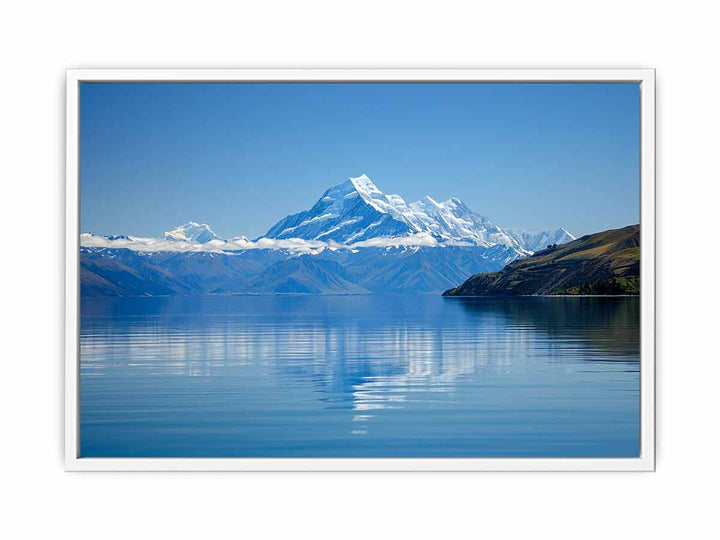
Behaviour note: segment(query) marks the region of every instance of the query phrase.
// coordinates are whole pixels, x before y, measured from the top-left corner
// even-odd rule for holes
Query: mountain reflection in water
[[[633,298],[445,298],[436,296],[267,296],[87,299],[82,302],[81,333],[81,456],[292,457],[637,456],[639,452],[639,299]]]

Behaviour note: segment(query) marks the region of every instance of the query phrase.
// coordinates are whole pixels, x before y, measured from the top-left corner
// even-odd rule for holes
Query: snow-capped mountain
[[[404,201],[389,199],[363,174],[357,178],[352,178],[327,190],[310,210],[287,216],[276,223],[264,236],[268,238],[277,239],[298,238],[308,240],[334,241],[339,243],[350,244],[372,238],[405,236],[420,231],[403,216]]]
[[[193,242],[204,244],[213,240],[221,240],[208,225],[204,223],[198,223],[190,221],[183,225],[179,226],[172,230],[165,233],[165,239],[172,241]]]
[[[487,247],[498,244],[521,249],[517,241],[486,218],[475,213],[457,198],[452,198],[444,202],[438,202],[428,196],[418,201],[409,204],[399,195],[386,195],[364,174],[328,189],[310,209],[284,218],[276,223],[264,236],[273,239],[296,238],[311,240],[334,241],[346,245],[350,245],[376,238],[392,238],[420,234],[432,235],[438,242],[465,242],[474,245]]]
[[[386,195],[364,174],[327,189],[310,209],[283,218],[270,228],[266,234],[252,241],[244,236],[236,236],[229,240],[222,240],[207,224],[190,221],[165,233],[164,239],[120,235],[102,236],[85,233],[81,238],[81,244],[86,247],[105,248],[126,248],[141,251],[238,251],[253,249],[279,249],[298,254],[307,253],[316,254],[325,250],[375,248],[473,246],[480,247],[505,246],[520,257],[555,243],[559,244],[575,239],[564,229],[531,233],[520,230],[500,228],[487,218],[476,213],[455,196],[441,203],[428,196],[408,204],[399,194]]]
[[[81,235],[81,294],[107,296],[214,294],[244,293],[257,294],[297,293],[312,294],[362,294],[380,292],[440,292],[457,285],[475,273],[496,271],[518,258],[526,256],[551,244],[559,244],[575,239],[564,229],[531,234],[521,230],[500,228],[454,197],[440,203],[429,196],[409,204],[399,195],[385,195],[365,174],[329,188],[310,209],[281,219],[263,236],[252,241],[243,235],[223,240],[207,224],[190,221],[165,233],[164,239],[120,234],[108,236],[85,233]]]
[[[506,229],[507,234],[517,241],[523,249],[534,252],[544,249],[548,246],[554,244],[563,244],[576,239],[573,235],[563,228],[552,231],[543,231],[535,233],[531,233],[518,229]]]

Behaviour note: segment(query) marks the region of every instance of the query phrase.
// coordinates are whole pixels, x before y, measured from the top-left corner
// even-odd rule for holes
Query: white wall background
[[[656,533],[700,539],[717,530],[718,433],[716,389],[720,376],[717,348],[717,295],[718,120],[717,17],[710,2],[546,1],[511,2],[407,1],[202,2],[127,0],[123,2],[73,1],[4,4],[0,26],[0,52],[3,67],[0,108],[1,258],[3,352],[0,395],[3,427],[0,531],[7,538],[214,538],[218,537],[437,538],[641,538]],[[640,474],[152,474],[63,473],[62,460],[62,324],[64,68],[69,67],[656,67],[658,92],[658,471]]]

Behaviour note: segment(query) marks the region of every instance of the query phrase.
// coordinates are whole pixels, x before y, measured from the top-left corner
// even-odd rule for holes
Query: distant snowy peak
[[[553,236],[553,243],[557,243],[559,244],[566,243],[572,241],[576,239],[576,237],[570,233],[570,232],[563,228],[558,228],[555,232]]]
[[[563,228],[560,228],[556,230],[542,231],[534,233],[529,233],[523,230],[517,229],[507,229],[508,234],[514,238],[524,250],[535,252],[544,249],[548,246],[554,244],[563,244],[576,239],[573,235]]]
[[[409,204],[398,194],[386,195],[364,174],[329,188],[309,210],[288,216],[275,224],[266,234],[266,238],[299,238],[307,240],[333,241],[347,245],[379,238],[390,238],[418,234],[430,234],[440,241],[462,242],[485,247],[498,244],[520,249],[518,242],[484,217],[474,213],[460,199],[452,198],[440,204],[429,196]]]
[[[179,226],[172,230],[165,233],[165,239],[172,241],[194,242],[199,243],[206,243],[215,240],[221,240],[212,230],[209,225],[189,221],[183,225]]]

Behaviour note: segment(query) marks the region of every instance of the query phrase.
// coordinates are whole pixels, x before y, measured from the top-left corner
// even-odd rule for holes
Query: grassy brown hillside
[[[640,228],[638,224],[585,236],[568,243],[536,252],[533,256],[515,261],[498,272],[473,275],[461,285],[445,292],[444,296],[507,296],[563,294],[639,294]]]

